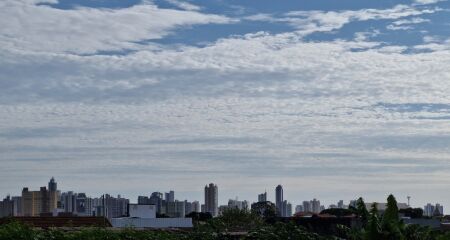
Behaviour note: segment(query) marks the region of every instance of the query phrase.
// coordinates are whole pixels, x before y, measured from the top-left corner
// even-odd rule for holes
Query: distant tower
[[[407,196],[408,203],[408,207],[410,207],[410,201],[411,197],[409,196]]]
[[[210,183],[208,187],[208,185],[206,185],[204,190],[205,198],[205,212],[209,212],[214,217],[218,215],[218,188],[216,184]]]
[[[282,213],[284,212],[283,205],[283,187],[280,185],[278,185],[275,190],[276,201],[275,202],[277,210],[278,215],[280,216],[284,215]]]
[[[55,177],[52,177],[48,184],[48,189],[49,191],[56,192],[57,190],[57,183],[54,178]]]
[[[169,193],[165,193],[165,198],[166,202],[175,202],[174,190],[173,192],[172,189]]]
[[[258,202],[266,202],[267,200],[267,192],[265,192],[258,195]]]

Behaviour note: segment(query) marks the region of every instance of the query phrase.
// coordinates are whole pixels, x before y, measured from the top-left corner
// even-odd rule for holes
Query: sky
[[[450,208],[450,96],[450,1],[441,0],[316,0],[312,1],[218,0],[1,0],[0,5],[0,150],[0,196],[18,195],[25,186],[35,189],[46,184],[53,175],[62,191],[84,192],[94,197],[103,193],[120,194],[136,202],[137,195],[148,195],[152,192],[174,190],[176,199],[203,200],[203,187],[210,182],[218,184],[221,205],[232,197],[256,202],[258,193],[266,191],[273,202],[275,185],[283,184],[285,198],[295,205],[315,197],[327,205],[342,199],[346,202],[361,196],[367,201],[383,202],[391,192],[403,203],[409,195],[413,206],[421,207],[427,203],[440,203]]]

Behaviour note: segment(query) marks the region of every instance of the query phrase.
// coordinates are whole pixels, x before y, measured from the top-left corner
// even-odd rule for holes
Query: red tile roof
[[[12,221],[16,221],[35,227],[45,228],[52,227],[111,227],[109,220],[103,217],[14,217],[10,218],[0,218],[0,225],[8,223]]]

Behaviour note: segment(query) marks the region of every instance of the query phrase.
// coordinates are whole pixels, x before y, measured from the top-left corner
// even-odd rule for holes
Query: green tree
[[[26,225],[22,224],[18,222],[13,221],[6,224],[0,226],[0,240],[32,240],[37,238],[37,232],[32,229],[32,228]]]
[[[248,231],[256,228],[264,224],[263,218],[261,218],[258,214],[248,211],[244,209],[241,210],[237,208],[231,208],[222,212],[221,216],[216,219],[219,220],[223,223],[227,230],[238,231],[243,230]]]
[[[381,221],[382,235],[382,239],[390,239],[394,240],[401,239],[399,240],[404,239],[404,227],[403,223],[399,220],[399,213],[396,199],[395,198],[392,194],[390,194],[387,199],[387,207],[383,215],[382,222]]]
[[[437,231],[433,231],[430,227],[422,226],[414,224],[410,224],[412,225],[407,225],[404,230],[404,235],[405,239],[410,240],[432,240],[436,239],[439,234],[439,232]]]
[[[383,220],[383,224],[392,223],[398,223],[399,219],[399,212],[396,199],[395,198],[392,194],[390,194],[387,199],[387,207],[385,213],[384,211]]]
[[[373,203],[371,207],[370,213],[370,217],[367,225],[365,231],[365,239],[370,240],[376,240],[380,239],[381,235],[380,232],[381,232],[379,216],[378,215],[377,203]]]
[[[364,227],[365,226],[366,226],[368,221],[369,213],[367,209],[364,201],[362,197],[361,197],[357,200],[356,205],[356,209],[357,213],[360,217]]]
[[[260,216],[268,223],[275,223],[276,221],[276,208],[274,204],[269,201],[265,201],[267,202],[261,202],[253,203],[251,206],[251,212]]]

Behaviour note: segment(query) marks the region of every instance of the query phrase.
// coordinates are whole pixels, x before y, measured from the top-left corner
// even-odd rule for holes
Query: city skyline
[[[238,201],[238,199],[247,202],[249,208],[251,203],[260,202],[260,197],[261,193],[253,197],[256,199],[249,199],[241,198],[235,194],[235,198],[229,197],[224,197],[218,194],[218,184],[210,183],[204,186],[202,194],[203,198],[196,199],[175,195],[179,191],[169,190],[159,191],[154,191],[146,193],[141,192],[138,196],[134,197],[127,196],[120,193],[112,194],[105,192],[101,193],[99,192],[91,194],[84,191],[76,191],[58,188],[59,193],[64,195],[81,194],[85,197],[101,198],[106,195],[114,197],[123,198],[128,200],[128,203],[139,204],[155,204],[148,202],[148,197],[152,197],[156,193],[161,194],[160,199],[165,201],[166,204],[169,203],[192,201],[189,203],[199,203],[198,210],[202,206],[201,211],[210,212],[213,216],[217,216],[220,211],[219,207],[228,205],[230,207],[230,201]],[[282,185],[279,184],[273,187],[273,200],[266,191],[262,194],[266,194],[266,200],[271,202],[278,208],[278,204],[280,204],[286,208],[283,202],[290,205],[289,208],[290,215],[296,213],[298,206],[302,206],[302,209],[310,209],[305,212],[321,213],[319,211],[330,208],[345,208],[355,203],[357,198],[365,196],[355,196],[354,198],[346,200],[340,199],[336,199],[332,202],[328,203],[320,200],[321,198],[315,198],[310,201],[306,199],[289,199],[289,202],[284,196],[284,190]],[[430,199],[424,206],[411,204],[410,207],[415,208],[424,208],[425,214],[430,215],[435,210],[434,206],[440,206],[440,211],[445,214],[445,209],[442,204],[441,204]],[[212,202],[216,197],[218,201],[215,206],[216,210],[212,210],[214,206],[210,209],[207,209],[206,204],[208,193],[206,192],[213,188],[216,188],[209,194]],[[55,191],[57,187],[57,183],[54,177],[52,177],[48,183],[48,191]],[[28,187],[23,187],[22,192],[23,195],[23,190],[38,192],[47,187],[45,185],[35,189]],[[384,199],[380,201],[376,201],[369,199],[365,199],[368,208],[370,208],[371,202],[383,203]],[[13,197],[17,196],[21,196],[21,194],[6,194],[4,197],[0,196],[0,200],[7,196]],[[276,212],[283,215],[287,213],[285,209],[280,209]],[[278,203],[276,194],[279,190],[281,203]],[[400,198],[398,198],[399,203],[408,206],[408,204]],[[305,202],[308,202],[309,206],[305,207]],[[140,202],[141,197],[145,197],[145,199]],[[206,207],[203,209],[203,204]],[[218,211],[214,214],[212,213]]]
[[[450,207],[450,126],[450,69],[450,0],[320,0],[308,1],[288,0],[281,2],[263,0],[1,0],[0,8],[0,26],[0,193],[18,195],[22,185],[38,190],[43,179],[53,176],[63,185],[58,187],[89,193],[107,192],[113,195],[122,194],[134,199],[142,193],[173,190],[185,198],[202,200],[204,184],[212,182],[218,185],[220,193],[219,205],[226,204],[227,199],[254,199],[266,189],[269,199],[274,199],[273,185],[283,184],[284,195],[294,206],[305,200],[319,199],[325,205],[362,196],[371,201],[382,201],[390,192],[403,202],[411,195],[411,205],[423,207],[431,200]]]

